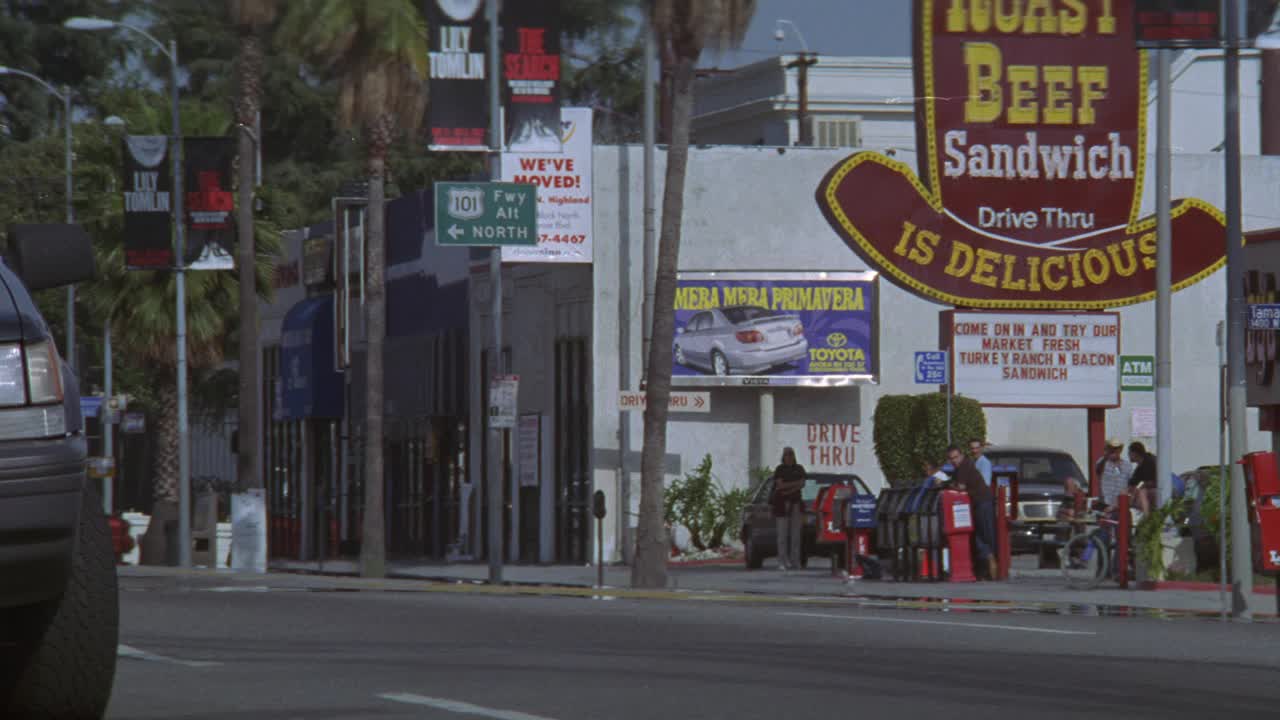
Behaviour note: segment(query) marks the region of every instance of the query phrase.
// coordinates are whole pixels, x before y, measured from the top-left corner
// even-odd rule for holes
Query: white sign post
[[[489,392],[489,412],[491,428],[516,428],[517,417],[518,375],[498,375],[493,378],[491,384]]]
[[[1119,379],[1120,321],[1117,313],[1037,313],[954,311],[952,324],[954,392],[978,400],[982,405],[1024,407],[1115,407],[1120,404]]]

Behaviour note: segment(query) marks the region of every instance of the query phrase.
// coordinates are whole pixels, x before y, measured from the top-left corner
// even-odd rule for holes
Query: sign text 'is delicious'
[[[1154,297],[1156,240],[1154,216],[1140,216],[1146,149],[1147,66],[1144,56],[1134,47],[1132,0],[1032,0],[1012,3],[969,0],[916,0],[914,17],[919,177],[906,165],[871,151],[854,154],[830,170],[819,186],[816,199],[828,220],[856,253],[905,288],[936,301],[969,307],[1097,309],[1135,303]],[[1223,218],[1215,208],[1195,198],[1172,200],[1174,289],[1193,284],[1221,266],[1224,244]]]

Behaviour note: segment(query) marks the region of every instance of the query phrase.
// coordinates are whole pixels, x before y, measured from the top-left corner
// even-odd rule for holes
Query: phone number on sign
[[[541,235],[539,240],[543,243],[578,244],[584,243],[587,237],[581,234],[575,235],[558,235]]]

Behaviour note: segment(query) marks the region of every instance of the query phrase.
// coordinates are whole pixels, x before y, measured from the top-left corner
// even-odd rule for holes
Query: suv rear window
[[[999,451],[988,451],[986,454],[994,466],[1011,466],[1017,469],[1020,483],[1028,484],[1059,485],[1070,475],[1079,479],[1087,479],[1073,458],[1065,453],[1032,451],[1019,453],[1003,453]]]
[[[746,306],[748,307],[735,307],[723,308],[722,312],[729,322],[735,325],[758,319],[785,316],[784,312],[755,307]]]

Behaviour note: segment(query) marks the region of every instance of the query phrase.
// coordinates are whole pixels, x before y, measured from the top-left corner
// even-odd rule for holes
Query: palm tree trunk
[[[153,473],[153,493],[154,503],[148,528],[139,545],[141,565],[177,565],[177,547],[169,547],[169,536],[176,533],[178,516],[178,433],[176,384],[170,371],[156,381],[158,406],[155,415],[155,443]]]
[[[255,147],[248,128],[254,123],[260,104],[260,77],[262,61],[261,41],[255,32],[246,32],[241,35],[240,57],[241,61],[240,92],[237,114],[240,123],[237,214],[239,299],[239,404],[237,458],[237,479],[240,490],[263,487],[257,462],[259,432],[258,413],[260,398],[258,338],[259,334],[256,283],[256,254],[253,211],[255,178]]]
[[[383,344],[385,333],[385,291],[384,254],[385,240],[384,189],[385,155],[388,144],[374,138],[369,144],[369,188],[366,249],[366,269],[365,296],[367,351],[366,358],[366,407],[364,468],[365,496],[361,550],[361,576],[383,578],[386,571],[383,440],[384,385]],[[379,134],[376,128],[370,135]]]
[[[637,531],[635,562],[632,569],[632,586],[644,588],[662,588],[666,586],[668,549],[663,509],[667,423],[672,371],[672,346],[674,331],[674,306],[689,140],[695,58],[679,58],[673,68],[671,142],[668,149],[655,287],[653,322],[649,352],[644,423],[644,442],[641,461],[641,497]]]

